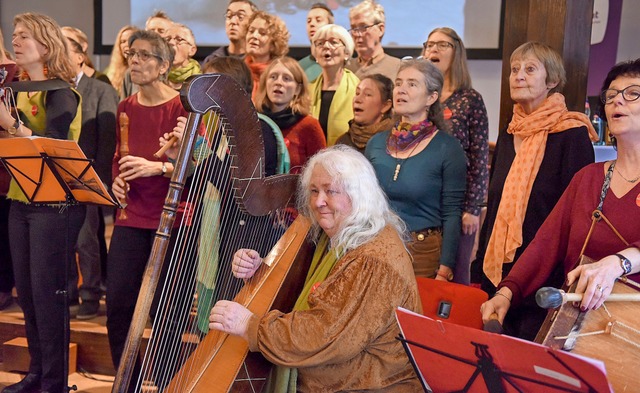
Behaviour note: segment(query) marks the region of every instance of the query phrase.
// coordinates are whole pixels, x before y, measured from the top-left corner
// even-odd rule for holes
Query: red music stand
[[[515,338],[439,321],[400,308],[395,312],[402,335],[400,339],[426,391],[441,392],[478,392],[500,393],[523,392],[612,392],[606,377],[606,373],[602,362]]]

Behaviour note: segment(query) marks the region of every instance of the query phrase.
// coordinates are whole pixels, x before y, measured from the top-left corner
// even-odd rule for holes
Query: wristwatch
[[[163,162],[162,165],[161,169],[163,177],[165,174],[166,176],[167,170],[166,162]]]
[[[15,135],[17,132],[22,122],[18,120],[16,120],[14,124],[6,130],[11,135]]]
[[[620,264],[624,272],[623,275],[626,275],[632,272],[632,265],[630,260],[623,255],[618,253],[614,255],[617,256],[620,260]]]
[[[448,281],[452,281],[454,277],[454,276],[453,272],[450,272],[447,274],[441,272],[439,268],[437,271],[436,269],[436,274],[444,278]]]

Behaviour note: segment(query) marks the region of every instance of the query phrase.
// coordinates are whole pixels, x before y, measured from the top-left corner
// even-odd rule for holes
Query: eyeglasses
[[[353,27],[348,31],[352,34],[356,36],[360,36],[365,34],[369,28],[376,26],[382,22],[377,22],[372,24],[363,26]]]
[[[131,61],[134,57],[138,57],[140,61],[144,62],[148,61],[151,57],[154,57],[161,61],[162,59],[161,57],[155,54],[142,50],[138,51],[130,49],[126,54],[126,56],[127,60]]]
[[[226,15],[225,13],[225,17],[228,21],[229,20],[233,19],[233,17],[237,17],[239,22],[242,22],[247,16],[246,12],[245,11],[241,11],[235,12],[227,11]]]
[[[165,40],[169,43],[171,43],[171,41],[175,41],[176,45],[181,45],[185,44],[191,46],[192,44],[184,38],[176,36],[177,37],[166,37]]]
[[[427,50],[431,50],[435,47],[439,48],[437,49],[439,50],[443,50],[443,51],[449,48],[453,48],[455,46],[451,43],[446,41],[427,41],[423,43],[423,48]]]
[[[622,96],[625,101],[630,102],[638,100],[640,97],[640,86],[636,85],[631,85],[621,90],[613,89],[608,89],[603,91],[600,95],[601,102],[605,104],[610,104],[619,93],[622,93]]]
[[[326,43],[330,49],[336,49],[337,47],[344,46],[344,45],[341,40],[340,40],[336,38],[332,38],[330,39],[325,39],[327,40],[321,39],[317,39],[319,40],[314,41],[314,46],[317,48],[321,48],[325,46]]]
[[[413,56],[406,56],[401,58],[401,61],[420,60],[424,60],[424,58],[423,56],[419,56],[414,58]]]

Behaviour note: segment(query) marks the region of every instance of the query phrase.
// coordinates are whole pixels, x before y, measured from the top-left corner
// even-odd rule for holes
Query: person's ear
[[[383,104],[382,111],[380,111],[384,114],[388,113],[392,108],[393,104],[391,99],[389,99]]]

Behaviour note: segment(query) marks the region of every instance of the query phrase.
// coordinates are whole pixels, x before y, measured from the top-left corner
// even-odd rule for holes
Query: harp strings
[[[252,216],[241,210],[236,203],[237,180],[232,179],[231,174],[241,157],[235,155],[235,142],[237,137],[221,113],[212,111],[205,117],[205,134],[197,140],[193,156],[193,175],[188,182],[185,201],[187,208],[179,226],[174,229],[175,245],[170,256],[165,262],[167,273],[159,298],[157,310],[152,316],[152,332],[143,358],[136,391],[141,391],[146,384],[157,386],[161,392],[170,382],[189,356],[194,356],[202,360],[189,364],[200,364],[208,360],[212,349],[200,344],[208,330],[208,317],[210,309],[217,300],[233,300],[245,283],[231,274],[231,261],[237,248],[255,248],[263,258],[283,233],[290,219],[284,217],[283,210],[259,217]],[[256,175],[263,178],[265,162],[258,162]],[[251,280],[262,280],[266,273],[264,268]],[[174,381],[175,385],[182,386],[190,381]],[[186,370],[181,376],[191,375],[194,370]],[[234,299],[242,304],[247,299]]]

